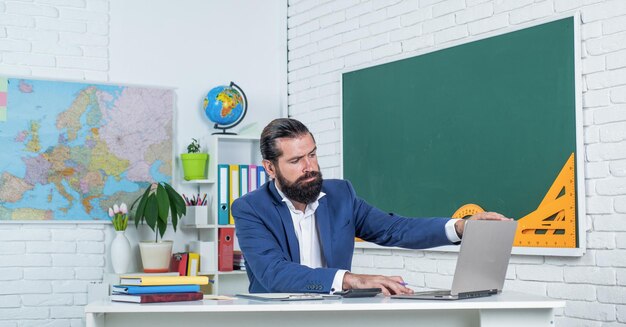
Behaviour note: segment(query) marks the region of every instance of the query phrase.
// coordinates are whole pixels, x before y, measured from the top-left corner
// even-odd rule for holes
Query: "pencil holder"
[[[187,206],[187,212],[185,216],[185,225],[203,225],[210,224],[209,217],[208,208],[207,204],[203,206]]]

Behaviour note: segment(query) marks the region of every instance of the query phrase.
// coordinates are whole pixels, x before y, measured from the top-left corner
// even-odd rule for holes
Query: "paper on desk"
[[[257,300],[276,301],[292,301],[315,300],[323,300],[324,298],[322,294],[312,293],[246,293],[242,294],[237,294],[237,297],[240,297]]]
[[[237,298],[227,296],[219,295],[207,295],[205,294],[203,298],[205,300],[234,300]]]

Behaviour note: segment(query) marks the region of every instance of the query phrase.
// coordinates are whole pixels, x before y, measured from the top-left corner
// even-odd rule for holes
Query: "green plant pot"
[[[188,153],[186,154],[181,154],[181,159],[183,167],[184,175],[184,179],[186,180],[207,179],[207,166],[209,159],[209,155],[205,153]]]

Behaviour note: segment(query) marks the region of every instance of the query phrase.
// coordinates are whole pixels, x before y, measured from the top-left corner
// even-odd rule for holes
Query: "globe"
[[[247,102],[245,94],[235,83],[231,82],[228,86],[224,85],[215,87],[210,90],[204,100],[203,108],[208,119],[216,124],[214,128],[223,130],[219,134],[234,134],[232,133],[227,133],[226,130],[235,126],[242,121],[245,116],[247,109]]]

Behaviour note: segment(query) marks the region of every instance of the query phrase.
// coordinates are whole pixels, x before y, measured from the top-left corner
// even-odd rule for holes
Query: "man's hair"
[[[263,129],[260,140],[260,149],[263,159],[276,163],[277,159],[283,154],[277,146],[276,141],[279,138],[296,138],[308,134],[314,139],[314,138],[306,126],[296,119],[288,118],[280,118],[272,121]]]

